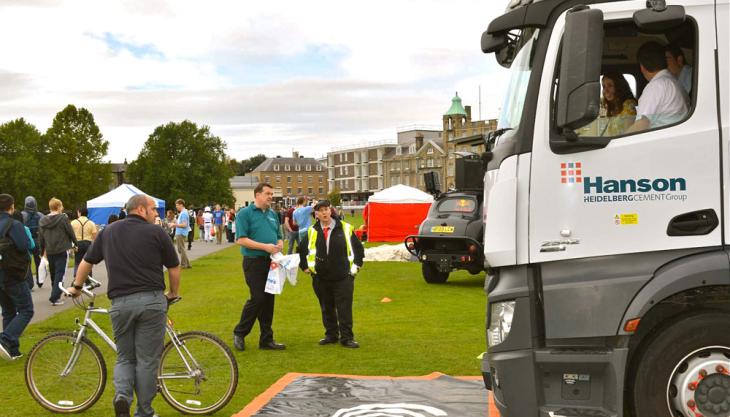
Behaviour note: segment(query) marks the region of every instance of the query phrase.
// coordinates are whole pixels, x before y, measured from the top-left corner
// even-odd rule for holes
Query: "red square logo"
[[[561,163],[561,169],[565,169],[567,166],[567,164],[565,163]]]
[[[581,168],[582,164],[581,162],[576,162],[575,165],[576,168]]]
[[[567,183],[567,178],[561,178],[561,183]]]

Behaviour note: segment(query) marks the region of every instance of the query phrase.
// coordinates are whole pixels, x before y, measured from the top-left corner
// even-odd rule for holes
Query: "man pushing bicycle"
[[[157,214],[155,201],[145,195],[135,195],[127,203],[128,215],[124,220],[113,223],[99,233],[80,264],[72,286],[68,290],[74,297],[79,296],[93,265],[105,260],[108,278],[108,295],[112,304],[110,314],[117,351],[117,358],[114,373],[115,396],[113,402],[116,417],[128,417],[135,390],[137,394],[137,406],[135,417],[155,417],[151,404],[157,392],[157,372],[163,348],[168,299],[177,298],[180,278],[180,262],[171,241],[163,229],[154,224]],[[163,266],[169,271],[169,290],[166,295]]]

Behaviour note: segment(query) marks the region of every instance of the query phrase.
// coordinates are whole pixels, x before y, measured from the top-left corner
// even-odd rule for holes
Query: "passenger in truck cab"
[[[692,79],[692,66],[687,64],[687,61],[681,48],[673,44],[669,44],[666,48],[665,55],[667,62],[667,68],[677,79],[688,95],[691,95]]]
[[[628,128],[627,133],[642,131],[674,123],[683,119],[688,114],[688,98],[685,91],[677,80],[667,68],[667,60],[665,54],[665,47],[657,42],[651,41],[642,45],[638,50],[637,57],[641,72],[648,82],[639,99],[636,117],[636,121]]]
[[[603,96],[601,100],[600,116],[608,118],[605,124],[599,124],[601,131],[598,136],[617,136],[623,134],[629,126],[631,126],[635,120],[637,102],[625,77],[621,74],[612,70],[603,75],[601,80]]]

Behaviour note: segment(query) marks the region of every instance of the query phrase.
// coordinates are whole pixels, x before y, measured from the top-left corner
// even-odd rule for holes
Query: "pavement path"
[[[48,280],[41,289],[36,287],[32,293],[34,308],[34,315],[31,323],[37,323],[59,312],[74,307],[73,301],[62,298],[66,302],[59,306],[52,306],[49,300],[51,284]],[[192,261],[212,253],[236,245],[233,243],[229,243],[225,242],[218,246],[215,242],[207,243],[196,240],[192,246],[192,250],[188,252],[188,259]],[[93,267],[93,277],[102,283],[102,286],[95,291],[97,295],[106,294],[107,272],[103,262]],[[64,280],[66,286],[70,285],[73,273],[73,268],[68,268]]]

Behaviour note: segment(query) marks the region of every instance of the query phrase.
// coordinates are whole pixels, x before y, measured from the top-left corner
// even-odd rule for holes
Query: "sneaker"
[[[11,360],[13,360],[13,361],[21,359],[24,355],[22,353],[18,352],[17,354],[11,354]]]
[[[53,306],[58,306],[63,305],[66,303],[62,300],[58,300],[54,302],[51,302],[52,307]]]
[[[130,417],[130,405],[128,401],[122,397],[116,397],[113,402],[115,413],[115,417]]]
[[[0,341],[0,358],[4,359],[5,360],[12,360],[12,357],[9,352],[4,343]]]

